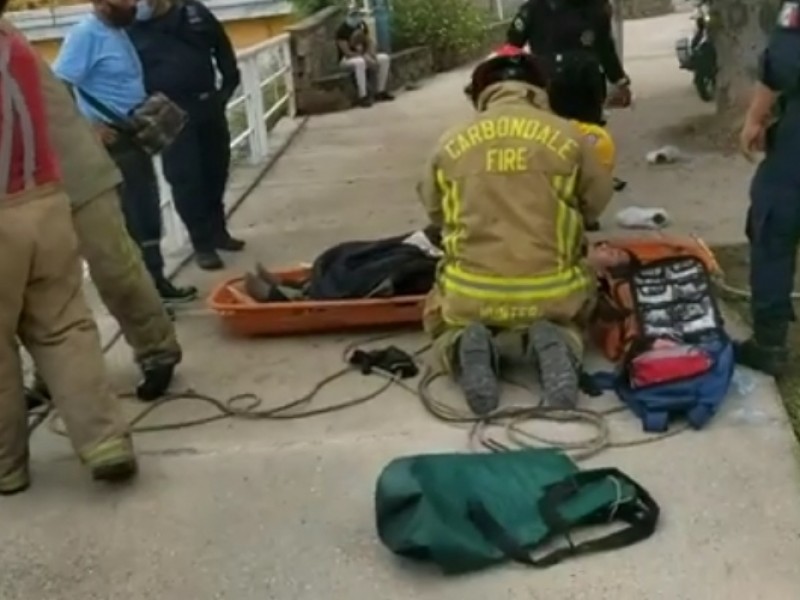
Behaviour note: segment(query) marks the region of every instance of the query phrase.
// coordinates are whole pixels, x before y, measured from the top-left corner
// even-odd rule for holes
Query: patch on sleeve
[[[585,134],[584,135],[584,139],[592,146],[596,146],[600,140],[598,136],[596,134],[592,133],[587,133]]]
[[[526,27],[526,23],[524,19],[519,16],[514,19],[513,24],[514,29],[521,33],[525,31]]]
[[[793,1],[783,3],[777,19],[777,25],[782,28],[789,29],[800,29],[800,3]]]

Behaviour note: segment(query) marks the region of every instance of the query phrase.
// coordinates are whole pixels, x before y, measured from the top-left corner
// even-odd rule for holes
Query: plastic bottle
[[[659,208],[634,207],[626,208],[618,212],[616,216],[616,222],[621,227],[629,229],[661,229],[669,225],[669,217],[665,209]]]
[[[752,395],[757,387],[757,380],[749,370],[737,367],[732,377],[729,396],[726,401],[729,406],[728,418],[735,423],[746,425],[760,425],[768,423],[772,420],[769,414],[754,406],[752,402]]]
[[[668,145],[647,153],[646,158],[647,162],[651,164],[671,164],[676,162],[681,159],[682,155],[681,151],[675,146]]]
[[[751,372],[743,368],[737,367],[734,372],[731,382],[731,391],[738,396],[745,398],[750,396],[757,386],[755,378]]]

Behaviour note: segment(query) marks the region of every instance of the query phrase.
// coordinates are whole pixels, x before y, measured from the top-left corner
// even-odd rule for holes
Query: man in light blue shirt
[[[57,76],[71,86],[81,111],[93,123],[123,176],[120,192],[127,228],[141,250],[145,263],[163,299],[167,302],[180,302],[193,300],[198,292],[193,288],[177,288],[164,276],[164,263],[160,247],[162,228],[159,189],[152,159],[129,135],[115,126],[126,119],[134,109],[145,101],[146,97],[142,65],[125,29],[135,21],[137,9],[136,0],[93,0],[93,11],[67,33],[53,67]]]
[[[87,102],[83,93],[89,94],[122,118],[126,117],[146,99],[142,67],[137,54],[124,29],[114,27],[106,23],[96,14],[90,14],[68,32],[53,68],[57,75],[76,89],[79,108],[86,117],[96,122],[107,123],[110,119],[99,112]]]

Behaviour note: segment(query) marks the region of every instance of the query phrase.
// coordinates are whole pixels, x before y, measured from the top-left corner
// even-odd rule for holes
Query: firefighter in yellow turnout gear
[[[595,279],[586,261],[584,222],[596,220],[611,199],[613,182],[610,172],[599,163],[592,148],[577,125],[549,112],[542,76],[532,56],[523,54],[490,58],[475,69],[470,90],[478,112],[474,118],[444,134],[420,182],[420,196],[432,223],[442,228],[444,256],[425,310],[425,329],[434,339],[434,350],[442,367],[457,379],[473,412],[485,415],[499,405],[499,347],[514,344],[539,372],[546,404],[553,406],[572,406],[577,403],[583,327],[593,304]]]

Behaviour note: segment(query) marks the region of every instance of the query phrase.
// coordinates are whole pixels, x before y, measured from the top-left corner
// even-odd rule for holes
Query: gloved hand
[[[393,345],[385,349],[371,351],[355,350],[348,360],[349,364],[358,367],[364,375],[370,374],[376,369],[393,376],[397,376],[403,379],[412,378],[418,374],[419,370],[410,355]]]

